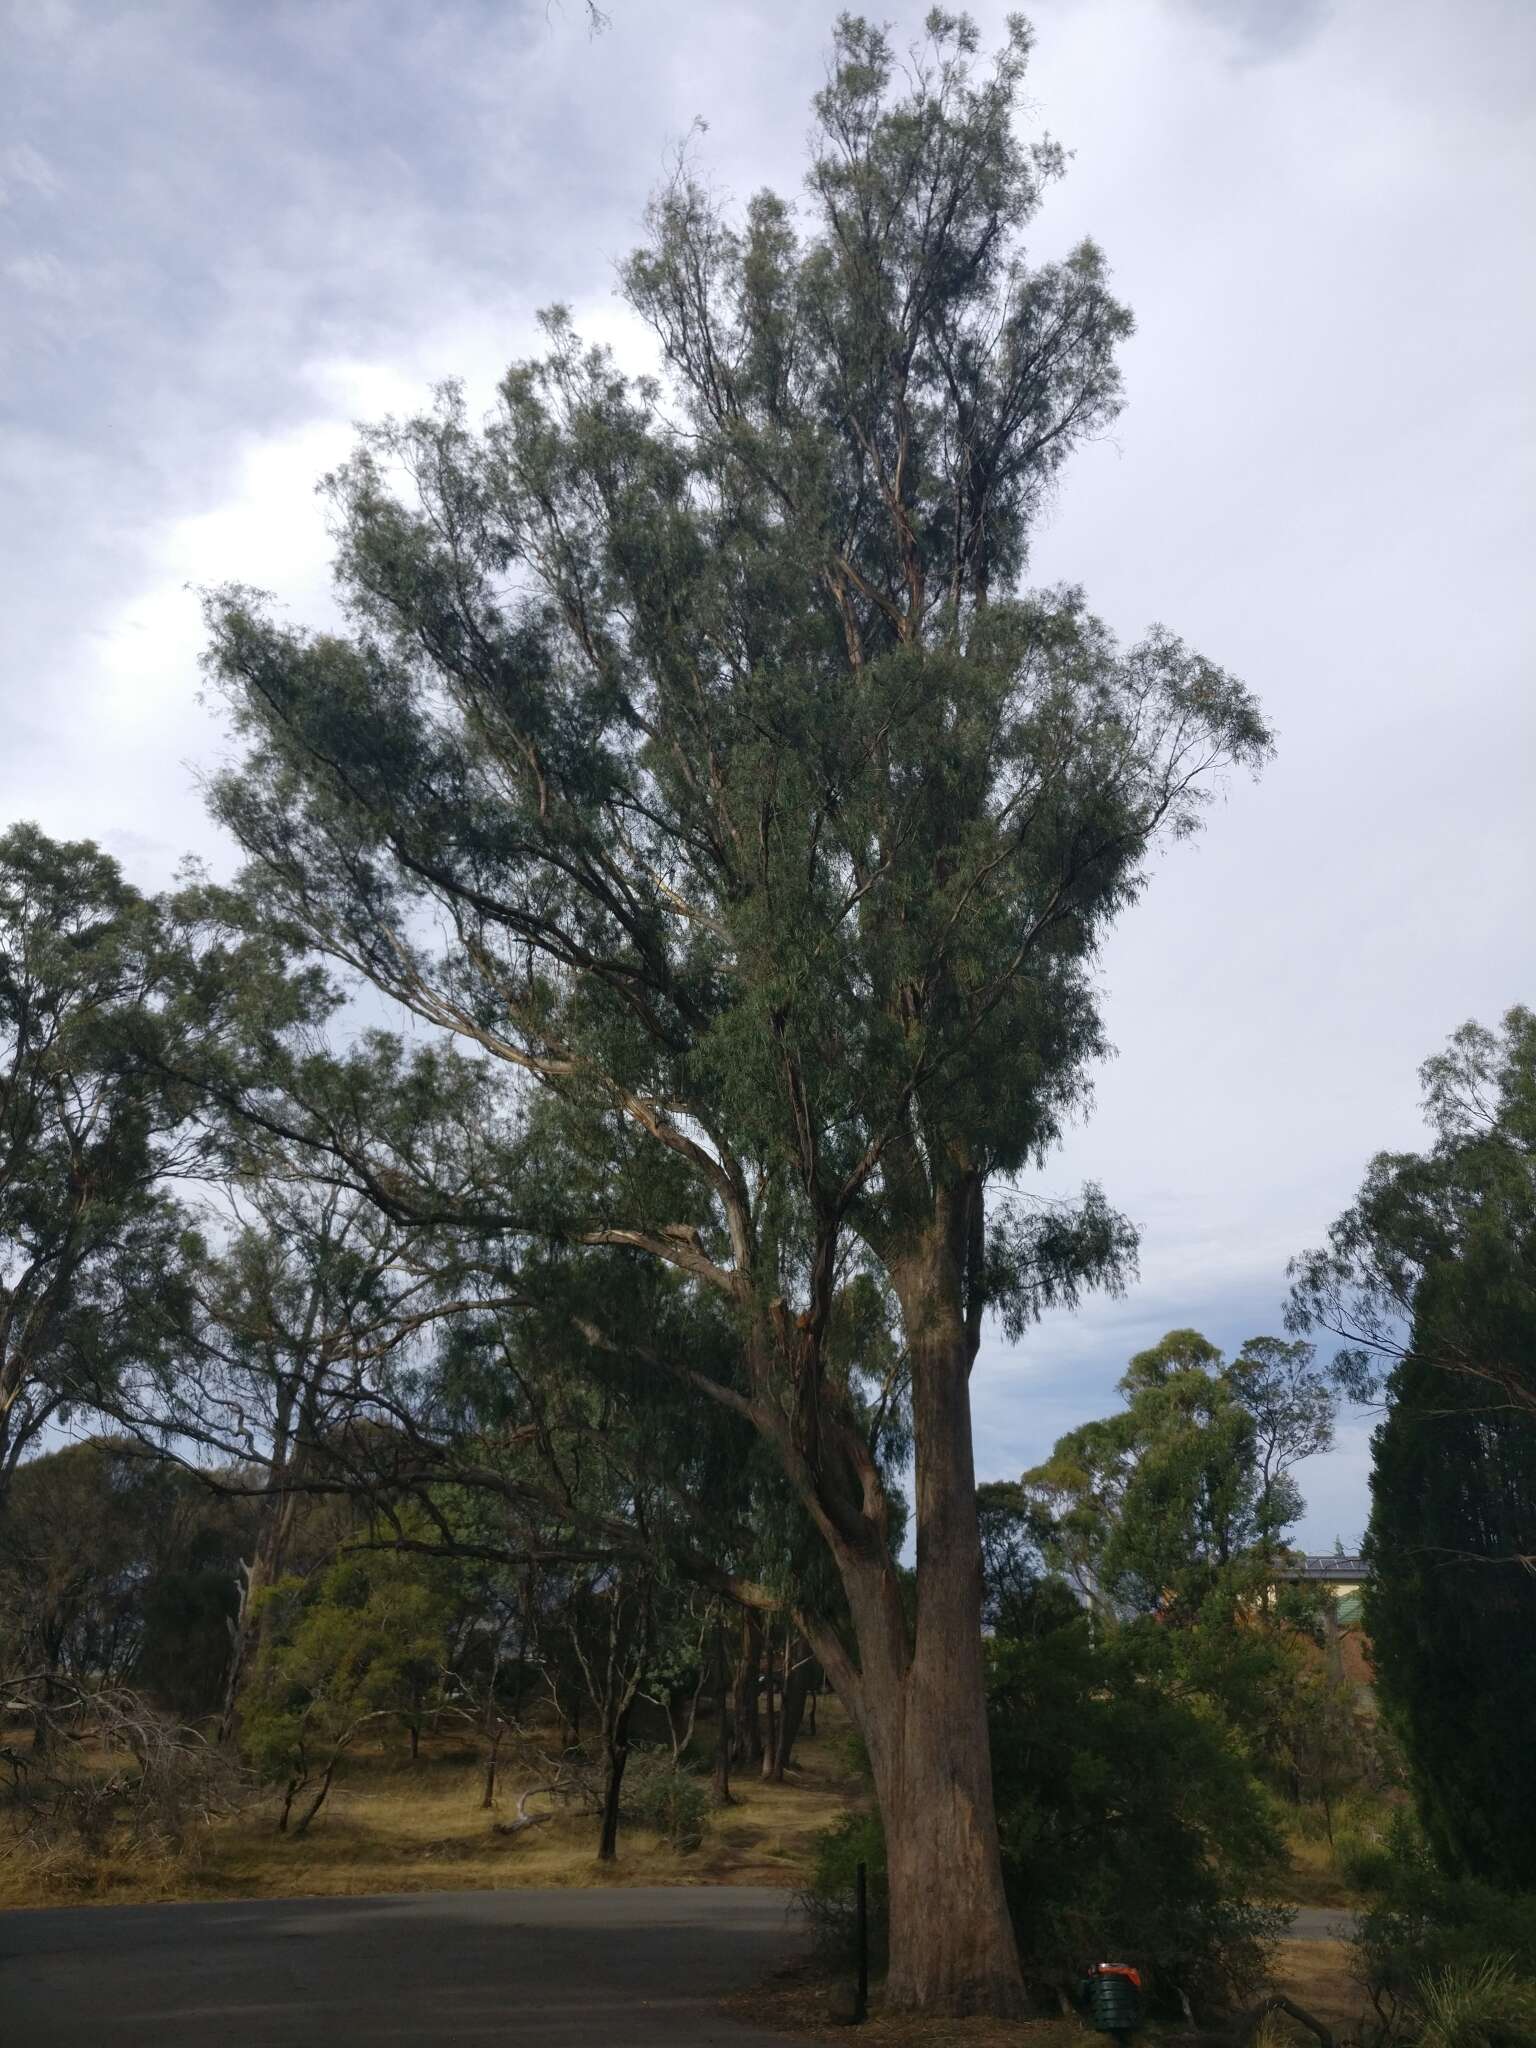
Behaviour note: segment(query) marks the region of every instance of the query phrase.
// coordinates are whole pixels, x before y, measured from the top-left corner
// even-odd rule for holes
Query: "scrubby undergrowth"
[[[503,1769],[494,1812],[479,1810],[484,1762],[475,1747],[452,1739],[426,1737],[417,1764],[405,1763],[397,1733],[350,1753],[331,1798],[310,1832],[298,1841],[276,1832],[276,1796],[190,1832],[178,1855],[138,1848],[123,1835],[91,1845],[68,1841],[33,1849],[13,1831],[0,1831],[0,1907],[256,1897],[355,1895],[397,1891],[603,1884],[798,1884],[809,1862],[811,1841],[859,1791],[842,1747],[842,1721],[832,1702],[822,1701],[819,1736],[804,1736],[786,1784],[765,1784],[753,1767],[735,1775],[732,1806],[699,1814],[695,1791],[707,1789],[696,1777],[674,1798],[651,1782],[661,1774],[636,1770],[636,1795],[645,1815],[621,1829],[617,1864],[597,1864],[597,1821],[573,1810],[516,1834],[498,1834],[494,1824],[512,1819],[531,1775]]]

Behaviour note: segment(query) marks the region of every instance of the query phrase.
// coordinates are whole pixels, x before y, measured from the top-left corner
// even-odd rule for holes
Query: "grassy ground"
[[[1352,1973],[1350,1948],[1339,1940],[1289,1941],[1278,1944],[1273,1977],[1274,1987],[1320,2019],[1339,2036],[1355,2032],[1368,2006],[1364,1991]],[[1310,2036],[1298,2035],[1298,2040],[1311,2040]]]
[[[1342,1878],[1335,1864],[1333,1850],[1327,1840],[1294,1833],[1290,1839],[1291,1863],[1290,1902],[1298,1905],[1349,1910],[1360,1904],[1359,1896]]]
[[[903,2048],[920,2043],[926,2048],[1010,2048],[1028,2041],[1036,2048],[1103,2048],[1104,2037],[1085,2029],[1074,2019],[1043,2018],[1009,2023],[988,2020],[936,2021],[880,2013],[877,1991],[871,2016],[857,2038],[869,2048]],[[1321,2020],[1341,2039],[1357,2033],[1366,2001],[1350,1972],[1348,1948],[1338,1941],[1280,1943],[1270,1985]],[[849,2015],[849,1985],[792,1972],[727,2001],[726,2009],[744,2021],[816,2040],[842,2039]],[[1317,2048],[1313,2036],[1280,2017],[1270,2024],[1269,2038],[1302,2048]],[[1163,2037],[1163,2030],[1154,2027],[1146,2037],[1151,2048]]]
[[[503,1770],[496,1814],[480,1811],[481,1766],[473,1751],[452,1742],[426,1742],[415,1766],[401,1758],[399,1742],[347,1757],[326,1806],[302,1839],[278,1834],[272,1800],[194,1835],[189,1853],[175,1861],[67,1850],[0,1855],[0,1907],[72,1903],[353,1895],[426,1890],[606,1884],[744,1884],[793,1886],[805,1870],[810,1838],[861,1794],[843,1756],[843,1721],[822,1701],[818,1736],[801,1738],[794,1770],[783,1786],[764,1784],[754,1771],[733,1780],[734,1805],[713,1815],[700,1848],[679,1854],[639,1827],[622,1830],[617,1864],[596,1862],[597,1820],[568,1814],[512,1837],[496,1835],[492,1822],[512,1815],[527,1778]]]

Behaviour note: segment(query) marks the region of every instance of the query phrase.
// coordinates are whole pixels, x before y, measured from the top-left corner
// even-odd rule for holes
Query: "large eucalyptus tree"
[[[237,588],[213,600],[211,663],[249,748],[213,801],[252,859],[251,885],[321,952],[522,1074],[553,1105],[589,1171],[557,1222],[566,1244],[666,1263],[734,1320],[741,1368],[723,1376],[661,1344],[651,1367],[749,1421],[778,1459],[836,1563],[851,1626],[806,1612],[802,1626],[867,1741],[890,1843],[893,2003],[1014,2012],[1023,1996],[999,1866],[982,1689],[979,1567],[968,1379],[989,1310],[1017,1331],[1039,1308],[1124,1272],[1132,1238],[1094,1192],[1075,1210],[988,1197],[1049,1152],[1102,1044],[1091,966],[1108,923],[1139,894],[1154,839],[1192,830],[1215,771],[1262,756],[1267,733],[1246,691],[1162,630],[1124,651],[1073,589],[1023,594],[1030,527],[1068,452],[1119,409],[1115,346],[1130,330],[1093,245],[1032,268],[1018,240],[1063,156],[1014,132],[1029,36],[1019,23],[986,73],[970,23],[936,11],[902,79],[886,36],[858,18],[839,21],[802,209],[764,193],[732,224],[683,172],[658,198],[624,289],[658,341],[658,374],[631,378],[551,314],[547,356],[512,368],[483,431],[450,389],[429,416],[375,429],[332,480],[347,635],[295,632]],[[915,1446],[916,1616],[901,1596],[892,1499],[859,1417],[860,1378],[828,1362],[841,1291],[860,1268],[898,1304]],[[507,1187],[503,1226],[549,1224],[549,1206]],[[644,1332],[605,1331],[599,1299],[587,1333],[638,1348]]]

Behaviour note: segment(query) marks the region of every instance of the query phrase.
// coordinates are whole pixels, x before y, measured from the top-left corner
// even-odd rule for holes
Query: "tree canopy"
[[[1292,1467],[1331,1446],[1335,1400],[1313,1366],[1310,1345],[1267,1337],[1250,1338],[1230,1362],[1196,1330],[1172,1330],[1156,1345],[1134,1356],[1119,1384],[1126,1404],[1119,1413],[1063,1435],[1046,1461],[1024,1476],[1023,1487],[1045,1529],[1045,1553],[1089,1601],[1112,1614],[1158,1613],[1175,1622],[1193,1623],[1212,1600],[1229,1614],[1267,1593],[1287,1530],[1302,1510]]]

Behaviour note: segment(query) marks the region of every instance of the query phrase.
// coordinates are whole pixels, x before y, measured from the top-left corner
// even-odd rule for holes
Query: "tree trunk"
[[[420,1728],[418,1722],[412,1721],[408,1725],[409,1743],[409,1754],[411,1763],[415,1765],[419,1760]]]
[[[699,1671],[684,1714],[680,1721],[677,1712],[675,1696],[669,1691],[664,1706],[672,1752],[674,1769],[679,1767],[694,1738],[700,1701],[704,1686],[706,1673],[701,1660]]]
[[[759,1708],[759,1690],[762,1653],[762,1630],[756,1616],[748,1612],[743,1615],[740,1652],[734,1689],[734,1760],[738,1766],[759,1762],[763,1748]]]
[[[605,1744],[607,1766],[601,1831],[598,1858],[603,1861],[616,1860],[622,1784],[628,1757],[628,1735],[630,1708],[626,1705],[620,1714]]]
[[[886,1989],[887,2006],[939,2015],[1021,2017],[1027,2006],[1001,1868],[985,1702],[980,1563],[968,1382],[975,1345],[955,1305],[957,1294],[925,1259],[922,1269],[893,1272],[902,1304],[911,1362],[915,1452],[917,1607],[915,1628],[909,1630],[896,1565],[884,1545],[838,1540],[833,1546],[851,1609],[858,1646],[858,1669],[826,1631],[815,1631],[817,1652],[867,1745],[886,1835],[890,1905],[890,1965]]]
[[[723,1621],[717,1618],[715,1628],[716,1735],[712,1791],[713,1803],[723,1807],[735,1803],[730,1790],[730,1774],[732,1743],[732,1719],[729,1709],[728,1674]]]
[[[325,1802],[332,1782],[337,1760],[333,1757],[326,1765],[319,1788],[314,1799],[302,1817],[294,1831],[296,1838],[303,1836]],[[286,1807],[283,1820],[286,1824]]]
[[[792,1763],[793,1751],[804,1717],[814,1667],[805,1644],[791,1633],[786,1642],[786,1670],[771,1772],[765,1772],[772,1782],[783,1783],[785,1772]]]
[[[253,1631],[251,1607],[254,1574],[257,1567],[255,1559],[241,1563],[237,1615],[229,1622],[230,1650],[216,1740],[222,1746],[230,1741],[235,1731],[237,1715],[237,1700],[249,1657]]]
[[[298,1494],[292,1489],[308,1470],[309,1454],[306,1441],[294,1441],[295,1402],[300,1398],[291,1382],[279,1393],[271,1475],[281,1490],[262,1501],[257,1539],[252,1559],[242,1562],[237,1613],[230,1626],[231,1646],[217,1737],[220,1746],[229,1742],[238,1730],[238,1694],[253,1654],[260,1650],[270,1635],[271,1617],[267,1611],[258,1615],[259,1595],[281,1578],[298,1509]],[[319,1292],[312,1292],[305,1328],[306,1343],[319,1308]]]
[[[764,1694],[766,1727],[763,1745],[761,1774],[764,1781],[781,1781],[782,1776],[777,1767],[779,1743],[779,1718],[776,1708],[775,1678],[772,1638],[772,1622],[765,1631]]]
[[[308,1773],[306,1771],[293,1777],[288,1781],[277,1825],[278,1832],[286,1834],[293,1804],[297,1795],[308,1781]]]
[[[502,1725],[498,1725],[496,1732],[489,1739],[489,1745],[486,1753],[481,1806],[482,1811],[494,1809],[499,1759],[499,1752],[503,1731]]]

